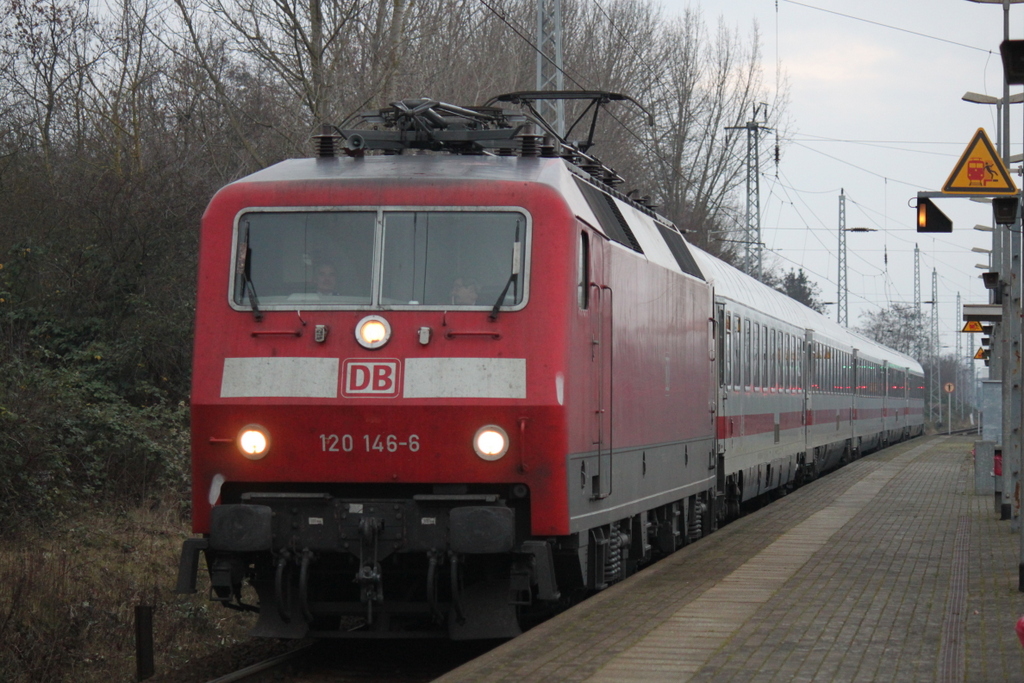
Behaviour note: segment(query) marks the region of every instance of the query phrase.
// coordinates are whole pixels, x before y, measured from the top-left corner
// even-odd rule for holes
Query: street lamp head
[[[1003,105],[1007,100],[1001,98],[969,91],[963,95],[961,99],[966,102],[981,104],[996,105]],[[1011,104],[1024,102],[1024,93],[1014,93],[1008,98],[1008,102]]]
[[[992,227],[978,224],[976,224],[973,229],[978,231],[989,232],[993,232],[996,230]]]
[[[865,227],[854,227],[850,228],[846,228],[845,231],[848,232],[864,233],[877,231],[877,229]]]
[[[968,102],[982,104],[1002,104],[999,98],[993,96],[976,93],[969,91],[962,96],[962,100]]]

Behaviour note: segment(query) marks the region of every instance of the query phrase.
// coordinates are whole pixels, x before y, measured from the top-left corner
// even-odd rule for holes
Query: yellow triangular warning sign
[[[964,326],[961,332],[966,333],[982,333],[983,331],[981,323],[977,321],[968,321]]]
[[[1017,193],[1017,189],[1003,162],[997,154],[984,129],[979,128],[957,163],[942,189],[942,193],[973,195],[1011,195]]]
[[[974,359],[985,360],[988,356],[986,351],[983,347],[979,347],[979,348],[975,355],[974,354]]]

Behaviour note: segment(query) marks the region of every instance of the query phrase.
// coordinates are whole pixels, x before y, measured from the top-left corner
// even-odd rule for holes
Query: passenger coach
[[[865,453],[924,433],[924,371],[917,361],[845,328],[695,247],[691,247],[702,271],[714,285],[719,338],[717,437],[726,498],[734,513],[741,502],[794,483],[803,482]]]

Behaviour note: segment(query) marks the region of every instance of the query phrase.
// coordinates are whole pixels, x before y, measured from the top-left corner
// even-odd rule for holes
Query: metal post
[[[839,238],[838,261],[838,286],[837,309],[837,320],[840,325],[848,326],[848,294],[847,269],[846,222],[846,206],[844,190],[841,188],[839,199],[839,209],[838,224]]]
[[[961,333],[956,332],[955,337],[955,358],[954,381],[957,386],[963,386],[963,379],[961,369],[962,365],[962,344]],[[956,317],[954,323],[954,331],[959,330],[961,325],[960,321],[962,317],[962,306],[960,293],[958,290],[956,301]],[[960,405],[960,416],[963,420],[963,397],[958,395],[958,401]],[[950,413],[950,420],[951,422],[952,413]]]
[[[564,90],[564,81],[562,41],[561,0],[537,0],[537,40],[538,48],[536,60],[536,90]],[[564,100],[537,100],[538,111],[545,120],[552,124],[558,135],[564,137],[565,133]]]
[[[933,424],[942,420],[941,403],[941,396],[942,386],[939,335],[937,269],[933,267],[932,282],[932,293],[931,338],[931,354],[933,361],[933,369],[931,377],[929,396],[930,408],[930,416],[933,416]]]
[[[153,676],[154,672],[153,615],[153,607],[148,605],[136,605],[134,611],[135,621],[136,647],[137,681],[143,681]]]
[[[1009,468],[1006,467],[1007,449],[1004,449],[1004,470],[1010,469],[1010,489],[1012,509],[1011,531],[1021,531],[1020,506],[1021,435],[1022,407],[1021,384],[1021,224],[1019,216],[1010,235],[1011,269],[1010,267],[1009,296],[1010,315],[1005,318],[1008,335],[1008,353],[1004,362],[1008,369],[1011,398],[1009,409],[1011,424],[1009,435]],[[1024,563],[1024,551],[1022,551],[1022,563]]]
[[[921,304],[920,262],[920,253],[918,244],[915,243],[914,256],[914,311],[918,324],[923,323]],[[924,348],[916,348],[912,351],[919,361],[923,361],[924,357]]]

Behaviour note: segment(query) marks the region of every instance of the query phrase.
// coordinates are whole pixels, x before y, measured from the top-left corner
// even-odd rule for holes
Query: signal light
[[[1003,64],[1005,81],[1009,85],[1019,85],[1024,84],[1024,40],[1004,40],[1000,45],[1001,59]]]
[[[1016,221],[1019,201],[1017,197],[1001,197],[992,199],[993,214],[995,222],[1000,225],[1013,225]]]
[[[917,232],[928,232],[932,233],[941,232],[952,232],[952,222],[930,199],[923,197],[919,194],[917,208]]]

